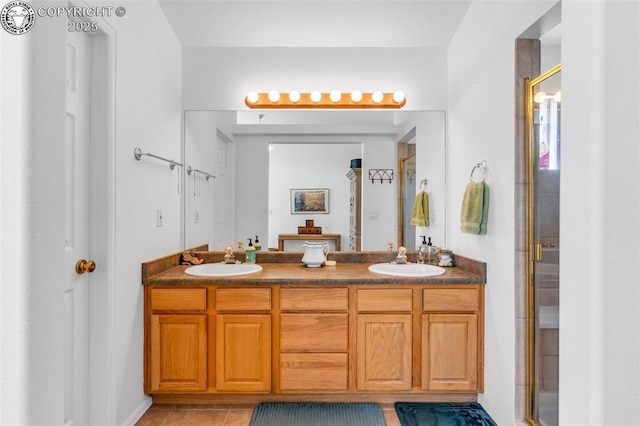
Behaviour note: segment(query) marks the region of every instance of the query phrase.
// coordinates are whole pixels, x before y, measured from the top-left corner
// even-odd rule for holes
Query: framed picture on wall
[[[290,204],[291,214],[329,214],[329,189],[323,188],[315,188],[313,189],[290,189]]]

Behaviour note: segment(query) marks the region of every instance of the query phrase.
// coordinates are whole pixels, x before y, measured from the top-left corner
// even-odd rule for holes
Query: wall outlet
[[[163,225],[163,210],[159,208],[157,210],[157,224],[156,222],[157,227],[162,227]]]
[[[199,213],[197,209],[195,211],[194,218],[194,222],[197,223],[199,222]]]
[[[369,212],[369,219],[379,219],[379,211],[375,210]]]

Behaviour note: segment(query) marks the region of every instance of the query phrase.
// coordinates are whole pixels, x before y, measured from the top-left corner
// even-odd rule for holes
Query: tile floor
[[[136,424],[138,426],[167,426],[200,425],[204,426],[208,425],[213,426],[248,426],[252,415],[253,405],[153,405]],[[401,426],[392,404],[381,404],[387,426]]]

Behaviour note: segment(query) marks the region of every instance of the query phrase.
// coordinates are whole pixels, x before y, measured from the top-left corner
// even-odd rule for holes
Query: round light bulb
[[[359,102],[362,100],[363,96],[362,92],[358,90],[354,90],[351,94],[351,99],[354,103],[358,103]]]
[[[288,96],[290,101],[294,103],[295,103],[299,102],[300,98],[300,93],[297,91],[291,91]]]
[[[403,91],[399,90],[394,92],[393,97],[394,102],[399,103],[400,103],[405,100],[405,95]]]
[[[374,91],[372,95],[372,99],[374,103],[380,103],[383,99],[383,95],[381,92],[377,91]]]
[[[336,103],[340,101],[342,96],[341,92],[340,92],[337,90],[333,90],[330,94],[330,98],[332,102]]]
[[[534,102],[539,104],[543,102],[546,99],[547,95],[545,92],[540,91],[536,93],[535,94],[533,98]]]
[[[561,91],[557,91],[554,95],[554,99],[557,103],[561,103],[562,99],[561,100],[562,96]]]
[[[259,98],[259,94],[258,93],[254,91],[250,91],[247,96],[247,101],[252,104],[258,102]]]
[[[280,94],[279,92],[275,90],[271,90],[268,94],[268,97],[270,101],[274,103],[279,101],[280,99]]]
[[[322,97],[322,94],[318,91],[314,91],[310,93],[310,98],[312,102],[316,103],[320,101]]]

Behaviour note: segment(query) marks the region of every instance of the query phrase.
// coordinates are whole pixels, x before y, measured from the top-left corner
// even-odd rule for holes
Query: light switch
[[[163,225],[163,210],[159,208],[157,210],[157,227],[162,227]]]
[[[195,209],[194,220],[195,223],[198,223],[199,221],[199,213],[197,209]]]

